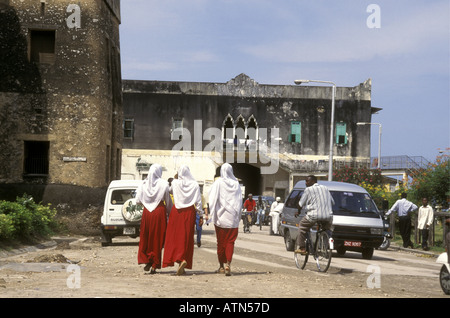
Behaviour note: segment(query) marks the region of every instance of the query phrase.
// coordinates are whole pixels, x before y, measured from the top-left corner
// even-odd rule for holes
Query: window
[[[303,191],[299,190],[293,190],[286,202],[285,205],[286,207],[291,208],[297,208],[299,207],[298,203],[302,194],[303,194]]]
[[[48,175],[49,171],[49,141],[24,141],[24,175]]]
[[[54,64],[55,60],[55,30],[30,30],[30,61],[41,64]]]
[[[124,138],[128,139],[132,139],[134,136],[134,119],[125,119],[123,125],[124,134]]]
[[[336,124],[336,132],[335,130],[336,136],[336,144],[340,144],[343,145],[347,144],[348,140],[347,139],[346,127],[346,123],[345,123],[340,122]]]
[[[337,191],[331,191],[331,194],[335,203],[332,208],[334,216],[335,215],[356,216],[360,216],[372,218],[379,218],[378,210],[375,204],[370,196],[366,193],[341,192]]]
[[[289,142],[296,143],[301,143],[301,123],[298,121],[294,121],[292,122],[291,123],[291,131],[289,137]]]
[[[128,200],[132,198],[135,198],[136,194],[136,190],[126,189],[119,189],[121,190],[116,190],[112,191],[111,196],[111,202],[109,202],[113,205],[122,205]]]
[[[183,135],[183,119],[173,119],[172,122],[171,136],[171,140],[181,140]]]

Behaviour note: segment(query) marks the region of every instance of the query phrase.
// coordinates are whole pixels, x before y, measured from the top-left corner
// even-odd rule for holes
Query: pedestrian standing
[[[401,199],[396,201],[392,207],[387,211],[386,216],[390,215],[393,211],[397,211],[399,220],[399,227],[400,233],[402,237],[403,243],[403,247],[405,248],[409,247],[414,248],[414,246],[410,238],[411,234],[411,213],[417,210],[419,208],[415,204],[407,200],[407,196],[406,192],[401,194]]]
[[[148,176],[143,182],[136,192],[136,202],[144,206],[140,227],[140,237],[138,253],[138,264],[146,264],[143,270],[148,271],[152,274],[156,273],[156,269],[161,269],[161,256],[165,238],[167,221],[172,205],[169,193],[169,183],[161,178],[162,174],[162,167],[157,164],[153,164],[149,170]]]
[[[423,250],[429,250],[428,244],[429,230],[433,221],[434,215],[433,209],[432,207],[428,205],[428,199],[423,197],[422,201],[422,205],[419,209],[418,214],[418,228],[420,232],[421,235],[422,245]]]
[[[177,275],[183,275],[185,272],[185,268],[192,269],[193,257],[196,214],[203,214],[202,209],[200,188],[187,166],[181,166],[171,184],[174,204],[171,211],[167,227],[163,263],[163,267],[174,266],[174,263],[178,263],[179,267],[177,271]]]
[[[263,201],[261,196],[259,196],[258,199],[257,203],[256,201],[257,218],[256,225],[260,225],[260,221],[262,223],[261,226],[264,222],[265,214],[265,205]]]
[[[284,205],[281,201],[281,197],[276,197],[276,200],[272,203],[270,211],[271,220],[272,233],[275,234],[279,235],[279,230],[280,214]]]
[[[221,176],[212,185],[209,196],[209,217],[208,222],[214,222],[217,241],[217,252],[219,264],[219,268],[217,272],[230,276],[231,274],[231,263],[234,250],[234,245],[238,235],[238,229],[242,211],[242,192],[238,181],[234,175],[232,167],[229,163],[224,163],[221,168],[220,172]]]
[[[201,248],[202,225],[203,227],[204,221],[204,216],[197,213],[196,218],[196,224],[197,242],[197,246]],[[208,207],[207,203],[203,194],[202,195],[202,205],[205,218],[208,214]]]

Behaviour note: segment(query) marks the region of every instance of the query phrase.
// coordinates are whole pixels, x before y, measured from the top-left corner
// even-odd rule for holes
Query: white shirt
[[[281,209],[283,207],[283,203],[275,201],[274,201],[271,206],[270,212],[276,212],[280,213],[281,212],[280,207],[281,205]]]
[[[404,198],[403,199],[397,200],[391,209],[390,208],[386,214],[386,215],[390,215],[393,211],[397,211],[399,217],[406,216],[411,212],[417,210],[418,207],[416,205],[409,201]]]
[[[299,204],[301,208],[306,208],[306,216],[312,221],[327,221],[331,220],[333,215],[332,208],[334,201],[327,187],[316,183],[311,186],[306,188],[300,199]]]
[[[419,208],[418,215],[418,228],[420,229],[424,229],[429,228],[433,221],[434,214],[431,206],[427,205],[426,207],[422,206]]]
[[[225,162],[222,166],[220,171],[221,177],[214,182],[211,188],[209,196],[209,201],[210,217],[207,223],[212,222],[217,226],[223,228],[238,228],[241,217],[242,209],[242,191],[238,181],[235,177],[232,170],[232,166]]]

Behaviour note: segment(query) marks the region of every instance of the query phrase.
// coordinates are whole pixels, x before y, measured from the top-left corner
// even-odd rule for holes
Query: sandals
[[[187,265],[187,263],[184,259],[180,264],[178,270],[177,269],[177,274],[178,276],[183,275],[185,274],[185,270],[184,269]]]
[[[297,249],[293,252],[301,254],[302,255],[306,255],[307,253],[306,249],[304,248],[301,248]]]
[[[149,271],[153,264],[153,261],[151,261],[145,265],[144,270],[145,271]]]
[[[225,270],[224,268],[225,274],[225,276],[231,276],[231,269],[229,264],[228,264],[226,265],[225,266]]]

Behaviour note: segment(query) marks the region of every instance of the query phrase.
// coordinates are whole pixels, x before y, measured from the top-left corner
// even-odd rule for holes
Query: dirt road
[[[339,267],[338,258],[327,273],[320,273],[312,266],[302,271],[296,269],[292,258],[281,257],[271,252],[271,246],[278,244],[283,247],[282,239],[278,236],[268,247],[266,252],[244,248],[242,244],[237,244],[230,277],[214,273],[218,266],[215,251],[216,246],[214,230],[206,230],[203,234],[203,245],[194,249],[194,265],[192,270],[187,270],[186,276],[176,276],[176,267],[160,269],[155,275],[144,273],[142,265],[137,264],[138,239],[125,238],[115,239],[113,245],[102,248],[98,237],[73,237],[55,238],[55,246],[48,248],[0,258],[0,297],[15,298],[64,298],[68,297],[135,298],[141,297],[160,298],[308,298],[324,297],[331,298],[408,298],[415,297],[448,298],[440,289],[434,260],[429,260],[432,276],[381,275],[378,285],[371,283],[371,273]],[[257,233],[246,236],[240,231],[238,241],[245,243],[260,240],[268,241],[266,233]]]

